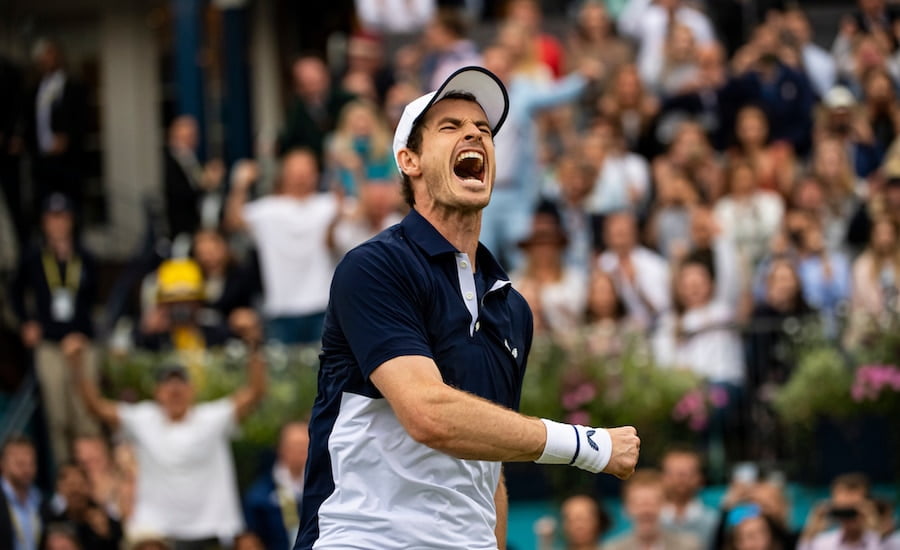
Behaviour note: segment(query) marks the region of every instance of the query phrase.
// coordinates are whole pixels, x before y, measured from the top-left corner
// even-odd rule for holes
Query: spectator
[[[399,186],[395,181],[369,181],[360,186],[358,199],[347,201],[339,214],[329,227],[327,242],[335,258],[339,259],[353,248],[375,236],[379,232],[401,221],[403,217],[396,211],[401,201]]]
[[[760,515],[766,518],[773,543],[786,550],[797,547],[797,536],[788,530],[788,515],[789,509],[783,488],[780,484],[770,480],[758,480],[759,469],[754,463],[744,463],[735,466],[734,475],[726,493],[721,502],[721,513],[715,542],[712,548],[726,548],[734,534],[727,531],[740,520]],[[752,528],[747,528],[747,535],[756,534]]]
[[[586,65],[581,72],[574,73],[548,87],[538,88],[527,77],[513,73],[514,55],[504,46],[494,46],[485,51],[485,67],[501,79],[507,87],[510,99],[510,108],[504,126],[504,131],[497,136],[494,142],[497,160],[495,181],[490,202],[483,213],[480,242],[497,254],[503,264],[513,269],[520,267],[521,257],[513,251],[515,244],[526,236],[530,221],[531,210],[539,195],[538,139],[534,120],[538,112],[572,100],[582,93],[592,73],[592,65]]]
[[[597,218],[589,213],[587,202],[595,183],[597,171],[580,156],[569,154],[559,159],[556,166],[555,180],[559,195],[556,207],[559,213],[563,230],[569,238],[569,244],[566,250],[565,265],[583,273],[590,271],[594,260],[594,251],[600,241],[600,232],[597,226]]]
[[[679,0],[632,0],[620,16],[618,23],[622,33],[633,38],[638,44],[638,65],[641,77],[645,84],[653,82],[664,61],[665,42],[669,34],[667,30],[679,23],[689,29],[698,45],[705,45],[714,39],[714,32],[711,22],[704,13]]]
[[[776,527],[772,519],[762,514],[758,504],[744,504],[734,508],[728,513],[727,523],[729,530],[729,535],[724,550],[785,550],[775,535]]]
[[[406,104],[420,96],[422,92],[414,83],[407,80],[399,80],[387,91],[386,95],[383,110],[386,116],[389,129],[392,133],[396,128],[402,115],[403,110]]]
[[[859,106],[851,91],[842,86],[836,86],[830,90],[823,99],[820,115],[815,131],[818,141],[815,154],[818,160],[819,150],[823,147],[836,147],[832,142],[840,146],[852,174],[859,178],[866,178],[877,169],[882,160],[876,146],[874,134],[863,110]]]
[[[364,76],[374,85],[376,93],[375,101],[380,104],[384,99],[388,90],[394,83],[393,71],[385,64],[385,44],[379,35],[363,32],[356,32],[350,37],[347,47],[347,59],[345,76],[356,74]]]
[[[858,0],[858,8],[842,18],[838,33],[832,45],[832,54],[836,61],[841,72],[846,77],[854,71],[853,53],[854,45],[858,47],[860,42],[867,36],[879,36],[882,40],[886,39],[888,49],[896,49],[896,40],[894,36],[894,24],[898,17],[898,12],[895,6],[887,6],[885,0]]]
[[[61,342],[68,334],[79,333],[91,338],[95,334],[91,317],[96,295],[97,269],[92,255],[81,246],[75,231],[74,204],[64,195],[56,193],[48,197],[44,204],[41,222],[42,240],[24,255],[12,283],[10,296],[13,308],[21,324],[21,334],[24,345],[34,351],[34,363],[43,398],[42,402],[46,416],[53,460],[58,464],[69,460],[71,442],[75,436],[97,434],[100,428],[86,411],[82,402],[71,390],[71,378],[66,368],[60,347]],[[96,377],[95,352],[92,345],[85,351],[88,376]]]
[[[830,250],[845,250],[847,246],[846,242],[848,230],[848,225],[854,199],[843,201],[830,201],[822,185],[817,178],[810,176],[802,179],[795,184],[791,197],[791,210],[786,215],[786,225],[790,225],[789,219],[799,216],[809,219],[816,219],[821,224],[824,235],[826,248]],[[801,240],[797,237],[794,244],[799,245]],[[799,234],[793,236],[799,237]]]
[[[466,66],[481,65],[481,56],[474,42],[467,38],[467,24],[461,11],[447,7],[440,7],[425,28],[424,33],[424,41],[430,53],[425,63],[426,73],[424,80],[428,85],[428,90],[435,90],[456,70]]]
[[[837,139],[825,139],[818,142],[814,151],[811,168],[811,175],[821,184],[827,203],[831,210],[842,217],[848,217],[857,206],[856,190],[859,186],[845,147]]]
[[[577,494],[564,499],[560,507],[560,511],[562,518],[562,533],[564,541],[563,550],[600,550],[601,546],[599,540],[608,530],[610,526],[610,517],[599,501],[591,495],[585,494]],[[552,543],[555,532],[555,521],[549,518],[545,518],[537,523],[535,527],[538,537],[538,550],[552,550],[554,547]]]
[[[690,534],[672,532],[665,528],[661,521],[661,515],[664,504],[664,487],[662,477],[657,470],[644,469],[636,472],[623,486],[623,499],[626,514],[633,524],[629,532],[605,545],[606,550],[630,550],[638,548],[651,548],[660,547],[670,550],[678,550],[701,549],[701,542]]]
[[[554,35],[542,31],[542,17],[540,1],[535,0],[512,0],[506,4],[506,20],[516,22],[524,26],[532,43],[527,47],[535,52],[537,59],[544,65],[550,69],[552,78],[557,79],[563,76],[563,69],[565,65],[564,50],[562,45]]]
[[[756,173],[760,189],[775,191],[785,197],[789,196],[795,178],[796,166],[792,149],[786,142],[769,143],[769,125],[764,112],[758,106],[748,105],[738,111],[735,127],[736,143],[730,155],[732,159],[743,159],[751,165]]]
[[[690,534],[703,543],[707,548],[712,541],[717,522],[717,514],[715,510],[706,506],[699,497],[699,492],[703,485],[702,458],[698,452],[689,447],[673,447],[665,452],[661,460],[661,470],[666,502],[661,511],[661,523],[667,529]]]
[[[674,310],[664,317],[654,335],[654,354],[657,361],[663,365],[689,369],[707,381],[724,387],[731,393],[737,393],[745,378],[743,355],[740,338],[735,323],[734,312],[726,305],[714,300],[714,281],[706,263],[688,259],[676,271],[674,285]]]
[[[715,279],[715,299],[726,304],[736,312],[739,319],[744,319],[748,294],[747,289],[749,285],[750,275],[738,261],[737,252],[732,242],[721,235],[721,229],[714,217],[712,210],[705,206],[698,206],[691,209],[690,226],[690,246],[683,257],[676,253],[676,260],[681,260],[690,257],[702,262],[708,266]]]
[[[256,479],[247,491],[244,500],[244,508],[247,527],[250,533],[260,538],[262,547],[270,549],[281,549],[290,548],[296,538],[299,527],[299,505],[304,486],[304,473],[309,442],[308,425],[304,422],[292,422],[284,425],[280,432],[277,451],[277,459],[272,469]]]
[[[388,2],[381,0],[355,0],[356,13],[362,26],[369,31],[401,34],[417,32],[423,28],[432,17],[436,4],[436,0],[416,0],[412,3],[408,0],[392,0]]]
[[[690,240],[690,222],[692,209],[700,205],[700,198],[694,186],[683,173],[674,173],[670,177],[658,179],[653,209],[647,223],[645,241],[670,261],[682,256],[687,252],[688,244]]]
[[[391,148],[391,135],[376,105],[364,100],[356,100],[347,104],[341,112],[336,130],[326,140],[326,172],[331,180],[331,188],[341,190],[346,196],[357,197],[359,187],[366,181],[396,179],[398,175]]]
[[[571,71],[583,65],[586,58],[600,62],[597,78],[589,87],[586,97],[596,97],[600,95],[614,74],[624,65],[633,61],[634,55],[631,45],[616,34],[615,26],[604,2],[597,0],[588,0],[581,3],[572,30],[567,41],[566,62]]]
[[[90,483],[86,473],[74,463],[68,463],[61,466],[57,475],[56,494],[42,512],[42,521],[44,525],[67,524],[73,529],[81,548],[93,550],[119,550],[123,535],[121,524],[113,518],[100,506],[92,500]]]
[[[86,547],[81,544],[77,535],[69,525],[63,524],[52,524],[47,527],[47,530],[43,545],[43,550],[86,550],[90,547]]]
[[[592,272],[589,284],[585,319],[586,323],[587,348],[592,355],[610,357],[618,355],[625,349],[628,339],[642,333],[632,319],[628,317],[626,306],[616,289],[614,281],[609,274],[597,269]]]
[[[814,218],[810,218],[802,238],[799,254],[798,272],[805,301],[823,315],[827,337],[835,337],[838,332],[838,316],[842,315],[843,309],[850,297],[851,286],[850,261],[841,251],[827,249],[821,223]]]
[[[202,273],[203,281],[202,291],[204,324],[221,325],[226,323],[234,334],[239,331],[239,317],[254,313],[250,309],[253,304],[256,274],[246,267],[239,264],[233,256],[224,234],[215,229],[206,229],[195,233],[193,240],[193,256]]]
[[[277,143],[278,152],[282,155],[297,148],[305,148],[311,150],[319,162],[323,160],[324,140],[328,133],[332,131],[342,109],[354,97],[343,90],[332,86],[327,67],[319,57],[305,55],[296,59],[292,66],[292,74],[295,97],[286,117],[286,121]]]
[[[878,159],[883,159],[889,147],[900,132],[900,108],[898,104],[894,82],[887,70],[875,68],[866,73],[863,83],[864,97],[862,106],[866,121],[871,129]]]
[[[534,316],[534,329],[536,334],[558,335],[569,333],[579,326],[579,317],[584,310],[586,281],[583,274],[564,265],[564,252],[569,241],[561,226],[556,210],[543,211],[540,206],[533,219],[531,235],[517,244],[525,251],[526,258],[523,269],[510,276],[514,286],[527,300]]]
[[[656,156],[652,163],[652,178],[657,181],[671,177],[676,173],[682,173],[694,184],[704,203],[715,200],[723,194],[723,183],[722,168],[702,126],[694,122],[682,122],[675,129],[666,153]]]
[[[583,158],[599,163],[599,172],[590,199],[591,211],[597,215],[626,209],[641,215],[650,194],[650,168],[645,158],[628,150],[619,120],[599,118],[593,125],[584,141]],[[599,146],[596,151],[587,151],[587,140],[599,139]]]
[[[783,26],[784,30],[800,49],[803,70],[814,88],[817,96],[824,97],[835,84],[837,79],[837,67],[834,59],[829,52],[813,42],[813,31],[806,13],[797,6],[786,10],[783,16]]]
[[[877,220],[872,227],[871,238],[868,247],[855,261],[852,268],[852,278],[851,325],[847,337],[849,345],[860,344],[878,324],[880,319],[900,310],[900,247],[900,231],[895,223],[889,220]]]
[[[186,369],[179,365],[164,366],[157,371],[154,399],[134,404],[110,401],[101,395],[96,383],[84,376],[82,356],[84,340],[75,336],[67,339],[64,352],[75,377],[78,390],[93,414],[113,429],[121,428],[134,443],[137,455],[138,473],[134,512],[129,521],[129,529],[135,533],[154,532],[174,539],[175,550],[214,547],[221,541],[230,541],[243,527],[229,440],[237,428],[238,422],[247,416],[262,399],[266,384],[266,365],[257,348],[261,338],[261,331],[257,327],[245,337],[250,348],[248,355],[248,383],[222,399],[200,404],[194,404],[195,387],[191,383]]]
[[[210,227],[218,224],[220,215],[222,199],[219,192],[224,174],[224,167],[221,161],[217,159],[202,165],[197,157],[198,137],[197,121],[189,115],[182,115],[174,119],[169,127],[167,145],[165,149],[164,182],[164,190],[169,237],[174,238],[180,235],[187,239],[202,227]]]
[[[259,252],[264,295],[263,312],[267,319],[267,337],[286,344],[311,343],[320,341],[329,287],[334,265],[327,243],[328,227],[338,213],[338,202],[333,194],[317,193],[319,172],[315,157],[311,151],[301,149],[289,153],[283,157],[276,194],[247,203],[248,191],[255,182],[255,171],[249,169],[236,176],[226,210],[226,225],[233,230],[248,230]]]
[[[872,529],[877,525],[877,514],[874,504],[869,498],[869,481],[861,474],[842,474],[831,483],[831,495],[829,501],[818,504],[814,509],[804,528],[797,550],[839,550],[843,548],[860,548],[866,550],[876,550],[882,547],[880,533]],[[828,530],[830,526],[837,524],[838,529]]]
[[[34,446],[30,440],[22,436],[9,436],[0,449],[0,510],[0,543],[2,547],[14,550],[38,550],[43,527],[40,520],[40,512],[42,501],[41,493],[34,484],[37,471],[37,459]]]
[[[780,226],[784,212],[784,206],[782,198],[774,192],[760,189],[756,173],[752,165],[744,160],[736,160],[729,165],[727,177],[727,194],[716,202],[714,212],[717,221],[723,229],[723,234],[734,243],[740,257],[740,261],[748,265],[755,265],[763,256],[770,240]]]
[[[657,254],[639,245],[637,239],[637,225],[634,215],[629,213],[617,213],[607,216],[604,222],[604,242],[608,248],[598,258],[598,267],[611,275],[630,315],[643,327],[651,327],[658,317],[668,310],[670,304],[669,283],[669,269],[664,259]]]
[[[156,301],[142,315],[141,322],[135,335],[135,344],[139,347],[153,351],[174,351],[189,354],[225,344],[230,336],[228,327],[221,318],[211,318],[203,314],[204,300],[204,279],[199,265],[191,259],[165,260],[156,271]]]
[[[696,79],[699,70],[696,56],[697,48],[691,28],[681,24],[676,24],[669,30],[664,49],[664,60],[659,72],[647,85],[664,97],[678,94],[689,89]]]
[[[31,156],[32,176],[36,188],[35,203],[39,204],[53,193],[63,193],[72,199],[77,210],[81,210],[83,198],[83,153],[87,106],[86,93],[83,86],[66,70],[61,46],[55,41],[43,39],[35,45],[34,56],[40,75],[40,82],[31,95],[25,122],[26,136]]]
[[[132,504],[128,498],[126,472],[122,471],[113,461],[109,447],[105,439],[99,436],[90,436],[77,438],[73,444],[73,453],[76,462],[87,476],[91,493],[91,500],[99,506],[112,518],[119,520],[125,519],[130,515]]]
[[[552,69],[539,56],[534,44],[538,39],[534,29],[518,21],[509,20],[501,25],[497,37],[497,43],[509,52],[512,62],[511,72],[514,77],[527,80],[530,85],[540,88],[548,86],[554,79]]]
[[[660,108],[659,100],[644,87],[639,76],[637,68],[634,64],[626,64],[619,68],[606,92],[598,99],[598,110],[601,115],[617,122],[621,128],[627,144],[627,149],[648,156],[653,152],[653,127]]]

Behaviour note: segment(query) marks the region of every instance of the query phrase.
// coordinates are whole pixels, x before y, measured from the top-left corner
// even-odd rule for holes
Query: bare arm
[[[231,231],[241,231],[246,229],[247,225],[242,212],[247,200],[249,194],[249,190],[258,177],[258,167],[254,161],[240,161],[234,169],[234,175],[231,190],[227,198],[225,207],[224,224],[225,228]]]
[[[73,333],[65,337],[61,343],[61,347],[74,376],[77,389],[90,413],[106,424],[114,428],[119,426],[119,417],[116,403],[103,397],[94,381],[84,372],[83,357],[83,350],[87,342],[86,336],[77,333]]]
[[[501,476],[495,494],[496,521],[495,532],[498,550],[506,550],[508,522],[508,500],[505,482],[505,477],[501,469]]]
[[[429,447],[460,459],[496,461],[534,461],[541,457],[547,442],[547,429],[541,419],[520,414],[479,397],[448,386],[443,381],[437,366],[432,359],[421,356],[404,356],[391,359],[374,370],[370,379],[388,401],[401,424],[413,439]],[[612,443],[611,457],[604,471],[623,478],[631,475],[637,462],[639,443],[634,427],[608,429]]]
[[[236,332],[241,335],[248,347],[247,370],[247,383],[232,394],[237,420],[242,420],[251,412],[262,399],[265,393],[267,384],[267,367],[263,351],[259,349],[262,338],[262,330],[258,317],[251,310],[246,310],[238,317],[232,319],[232,323]]]

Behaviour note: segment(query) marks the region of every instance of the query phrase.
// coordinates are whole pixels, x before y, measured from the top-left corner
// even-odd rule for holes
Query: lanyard
[[[51,291],[61,287],[69,288],[76,295],[80,285],[81,273],[81,261],[78,256],[74,256],[67,262],[64,276],[58,263],[50,252],[45,250],[42,255],[43,268],[48,285]]]
[[[36,548],[36,544],[37,537],[41,530],[41,523],[39,515],[33,509],[23,510],[24,513],[28,515],[31,529],[30,537],[26,538],[26,534],[23,527],[20,522],[16,510],[16,506],[13,502],[9,502],[8,507],[9,513],[15,534],[15,540],[19,541],[20,547],[29,550]]]

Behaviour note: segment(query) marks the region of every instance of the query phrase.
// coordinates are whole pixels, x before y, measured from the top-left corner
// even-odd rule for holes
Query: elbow
[[[443,418],[442,412],[444,403],[440,399],[424,398],[408,408],[398,416],[404,428],[413,440],[432,449],[446,452],[450,449],[453,438],[453,432],[452,425]]]

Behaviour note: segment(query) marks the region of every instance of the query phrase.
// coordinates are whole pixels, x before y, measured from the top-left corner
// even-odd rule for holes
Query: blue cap
[[[746,520],[762,516],[760,505],[753,503],[744,503],[736,506],[729,511],[726,520],[726,525],[729,529],[734,527]]]

